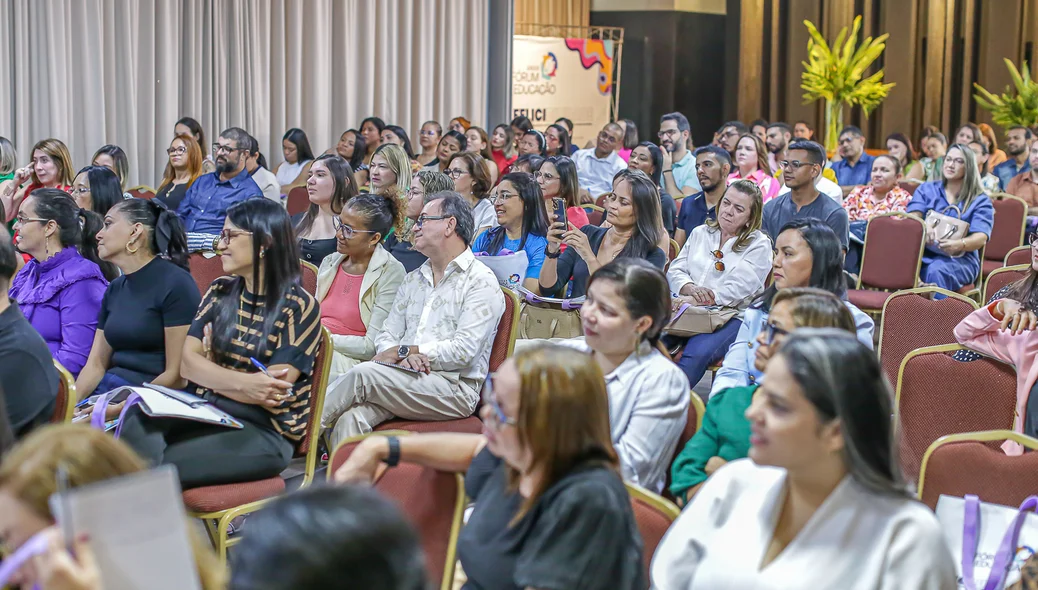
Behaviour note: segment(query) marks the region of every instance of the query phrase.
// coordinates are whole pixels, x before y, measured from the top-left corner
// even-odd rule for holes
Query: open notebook
[[[204,399],[192,394],[152,384],[147,384],[137,387],[121,387],[107,394],[113,402],[131,397],[135,394],[140,398],[139,405],[146,414],[153,417],[178,418],[242,429],[243,424],[227,413],[219,409]]]

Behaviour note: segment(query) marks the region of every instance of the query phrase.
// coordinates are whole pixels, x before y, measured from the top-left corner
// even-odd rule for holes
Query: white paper
[[[165,394],[166,388],[159,389],[155,386],[129,388],[142,398],[140,404],[147,415],[154,417],[167,417],[187,419],[235,428],[241,428],[242,424],[231,416],[202,399],[187,393],[176,391],[171,394]]]
[[[483,263],[493,271],[501,286],[515,290],[521,285],[529,265],[528,255],[524,250],[516,253],[497,256],[477,256],[476,259]]]

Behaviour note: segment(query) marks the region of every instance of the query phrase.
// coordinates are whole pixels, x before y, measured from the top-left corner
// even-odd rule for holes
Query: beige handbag
[[[582,325],[578,309],[565,310],[554,304],[524,302],[521,306],[519,332],[519,338],[526,339],[574,338],[583,335]]]
[[[944,211],[954,211],[955,217],[940,213],[935,210],[928,211],[925,220],[925,225],[935,241],[956,240],[965,238],[968,234],[969,230],[969,223],[960,219],[961,215],[959,208],[953,205]]]
[[[737,316],[739,312],[738,307],[711,307],[693,306],[684,302],[675,313],[673,317],[664,330],[666,334],[679,337],[690,337],[698,334],[713,333],[731,319]]]

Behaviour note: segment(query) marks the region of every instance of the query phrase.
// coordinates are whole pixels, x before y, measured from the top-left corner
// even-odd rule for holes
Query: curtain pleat
[[[406,129],[417,147],[418,129],[424,120],[465,116],[488,129],[498,122],[481,121],[486,105],[488,3],[493,0],[6,0],[0,3],[0,134],[15,142],[21,165],[29,163],[31,146],[40,139],[56,137],[68,144],[76,169],[88,165],[95,150],[107,142],[121,146],[130,157],[129,185],[156,185],[162,174],[175,120],[183,116],[194,116],[203,126],[210,145],[222,128],[241,126],[257,138],[272,170],[282,161],[281,137],[290,126],[305,129],[316,154],[332,147],[345,129],[358,127],[362,118],[373,114]]]

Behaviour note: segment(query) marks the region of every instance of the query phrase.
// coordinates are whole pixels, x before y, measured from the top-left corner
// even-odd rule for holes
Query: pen
[[[254,357],[250,357],[250,361],[259,371],[263,373],[269,377],[273,378],[270,374],[266,366],[264,365]],[[293,391],[290,387],[287,392],[292,395]]]

